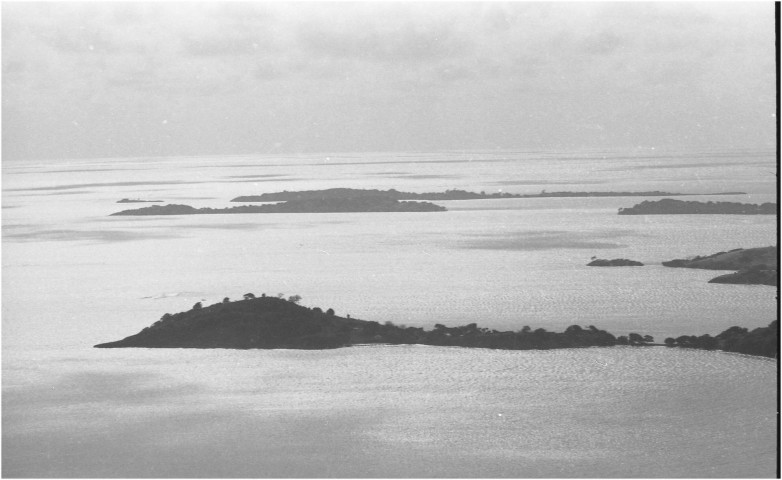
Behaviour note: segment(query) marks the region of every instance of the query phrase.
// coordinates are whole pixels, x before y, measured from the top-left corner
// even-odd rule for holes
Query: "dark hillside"
[[[244,300],[231,302],[227,299],[221,303],[203,307],[198,303],[190,311],[164,315],[158,322],[123,340],[95,345],[99,348],[137,347],[156,348],[227,348],[240,349],[261,348],[322,349],[369,343],[418,344],[507,349],[538,349],[604,346],[627,343],[626,339],[618,339],[609,333],[591,326],[585,329],[575,324],[562,333],[549,332],[543,329],[532,330],[526,327],[516,332],[501,332],[478,327],[475,323],[458,327],[447,327],[439,324],[429,331],[419,327],[398,326],[390,322],[384,324],[338,316],[330,309],[324,312],[319,308],[308,308],[297,304],[298,298],[255,297],[248,293]],[[630,344],[641,345],[653,341],[649,338]]]
[[[198,302],[190,311],[165,315],[156,323],[136,334],[119,341],[95,345],[100,348],[126,347],[191,348],[233,348],[238,349],[261,348],[333,348],[349,345],[352,326],[362,322],[324,313],[319,309],[310,309],[285,299],[273,297],[261,297],[232,302],[223,302],[202,308]]]

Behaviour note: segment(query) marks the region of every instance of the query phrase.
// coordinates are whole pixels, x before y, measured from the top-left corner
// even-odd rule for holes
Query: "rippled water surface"
[[[517,352],[421,347],[359,347],[321,352],[276,351],[94,350],[91,345],[131,335],[163,315],[250,292],[300,294],[305,305],[332,309],[359,318],[427,327],[471,323],[498,329],[543,328],[559,330],[571,324],[594,325],[620,335],[633,331],[657,337],[719,332],[732,325],[758,328],[777,318],[774,288],[707,284],[718,272],[663,268],[660,261],[733,249],[776,244],[776,218],[765,216],[617,216],[616,211],[644,200],[633,197],[509,199],[441,202],[449,211],[426,213],[216,215],[169,217],[109,217],[112,212],[144,205],[115,204],[119,198],[132,197],[222,208],[235,196],[275,191],[343,187],[436,191],[452,188],[492,192],[663,190],[707,194],[741,190],[745,195],[692,197],[699,200],[754,202],[775,201],[774,153],[760,152],[525,152],[102,160],[3,165],[3,475],[8,476],[479,476],[487,477],[774,476],[776,362],[724,353],[625,348]],[[646,267],[604,269],[585,267],[591,257],[639,259]]]
[[[4,474],[42,476],[238,476],[587,477],[737,477],[774,475],[776,365],[773,361],[712,352],[620,348],[543,351],[511,351],[406,346],[400,347],[359,347],[329,351],[176,351],[120,350],[71,353],[48,351],[16,358],[9,366],[26,369],[24,379],[4,380]],[[20,365],[21,358],[37,361]]]

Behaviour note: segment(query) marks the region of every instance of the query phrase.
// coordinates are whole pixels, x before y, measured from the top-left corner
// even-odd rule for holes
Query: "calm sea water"
[[[775,201],[774,152],[631,152],[525,152],[327,155],[58,161],[3,165],[3,475],[8,476],[545,476],[774,476],[776,362],[722,353],[627,348],[517,352],[420,347],[360,347],[324,352],[265,351],[93,350],[91,345],[131,335],[163,315],[250,292],[303,296],[303,303],[359,318],[425,327],[473,323],[499,330],[593,324],[619,335],[633,331],[657,337],[719,332],[732,325],[763,327],[777,317],[774,288],[707,284],[716,272],[662,268],[660,261],[738,248],[776,244],[776,218],[765,216],[617,216],[617,209],[638,203],[642,198],[514,199],[442,202],[449,212],[411,213],[108,217],[109,213],[142,205],[115,204],[123,196],[210,207],[230,206],[231,197],[274,191],[344,187],[436,191],[452,188],[492,192],[659,190],[703,193],[742,191],[747,195],[695,199],[753,202]],[[644,268],[586,268],[591,257],[639,259]]]

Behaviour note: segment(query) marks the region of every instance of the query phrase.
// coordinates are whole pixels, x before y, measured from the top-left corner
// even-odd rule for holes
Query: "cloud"
[[[627,39],[614,32],[608,31],[604,31],[596,34],[590,35],[585,38],[581,48],[581,51],[587,54],[594,55],[607,55],[615,52],[626,45]]]
[[[181,31],[184,52],[196,56],[215,57],[241,55],[255,55],[279,50],[278,43],[282,37],[278,29],[279,25],[274,22],[274,12],[259,3],[215,2],[207,5],[197,29],[186,25]]]
[[[232,32],[227,34],[210,36],[196,36],[188,38],[184,41],[185,45],[185,50],[189,53],[196,56],[211,56],[240,55],[253,54],[258,50],[263,42],[257,35],[236,33]]]
[[[100,28],[88,28],[83,26],[51,32],[43,31],[37,35],[56,51],[63,53],[106,53],[108,54],[117,53],[120,49],[118,44],[111,34]]]
[[[4,154],[9,157],[100,156],[261,152],[279,148],[289,151],[513,147],[542,144],[647,144],[656,138],[665,143],[688,142],[683,131],[700,142],[763,143],[771,131],[774,94],[773,7],[765,4],[616,3],[440,2],[295,3],[291,2],[118,3],[114,2],[10,3],[3,8],[3,116]],[[748,119],[741,130],[730,128],[727,118]]]
[[[33,72],[36,76],[57,74],[60,79],[75,76],[106,80],[111,86],[137,86],[147,93],[159,86],[165,92],[187,91],[190,85],[204,93],[201,84],[223,82],[226,75],[233,88],[251,88],[253,81],[279,80],[293,75],[314,80],[338,71],[344,76],[410,85],[406,78],[429,82],[448,82],[462,78],[506,84],[521,75],[524,80],[552,89],[572,87],[572,82],[560,82],[562,75],[582,78],[581,84],[640,84],[657,71],[656,83],[687,77],[698,80],[717,52],[744,53],[755,33],[734,30],[739,42],[719,38],[729,19],[698,6],[595,4],[447,4],[447,8],[436,5],[398,3],[365,5],[345,4],[309,4],[305,10],[300,4],[261,5],[227,2],[212,4],[171,4],[160,6],[106,3],[60,4],[47,11],[37,6],[13,5],[4,17],[4,67],[10,74],[43,66],[24,61],[27,56],[42,57],[41,47],[65,56],[48,63],[48,71]],[[760,21],[753,10],[738,10],[752,22]],[[210,72],[219,72],[211,83]]]
[[[310,25],[305,25],[300,28],[299,39],[308,52],[317,56],[329,56],[371,61],[412,63],[441,60],[465,53],[469,43],[464,39],[455,36],[454,32],[443,26],[424,30],[408,25],[399,26],[382,30],[373,28],[351,32],[318,29]]]

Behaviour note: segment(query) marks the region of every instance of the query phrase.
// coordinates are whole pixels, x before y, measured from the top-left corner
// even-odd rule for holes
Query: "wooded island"
[[[121,340],[95,345],[96,348],[217,348],[240,349],[329,349],[361,344],[415,344],[517,350],[595,347],[610,347],[619,345],[640,346],[653,345],[654,337],[634,333],[617,337],[592,325],[585,328],[573,324],[560,333],[525,326],[517,331],[500,331],[478,327],[476,323],[451,328],[437,323],[432,330],[395,324],[391,322],[380,323],[339,316],[332,309],[310,308],[299,305],[300,296],[292,296],[285,300],[282,295],[275,297],[247,293],[242,300],[235,301],[225,298],[222,302],[207,306],[197,303],[189,311],[165,315],[158,321],[136,334]],[[749,331],[736,326],[713,338],[708,335],[679,337],[666,339],[665,344],[672,347],[715,349],[774,357],[778,338],[776,326],[773,322],[769,327]]]

